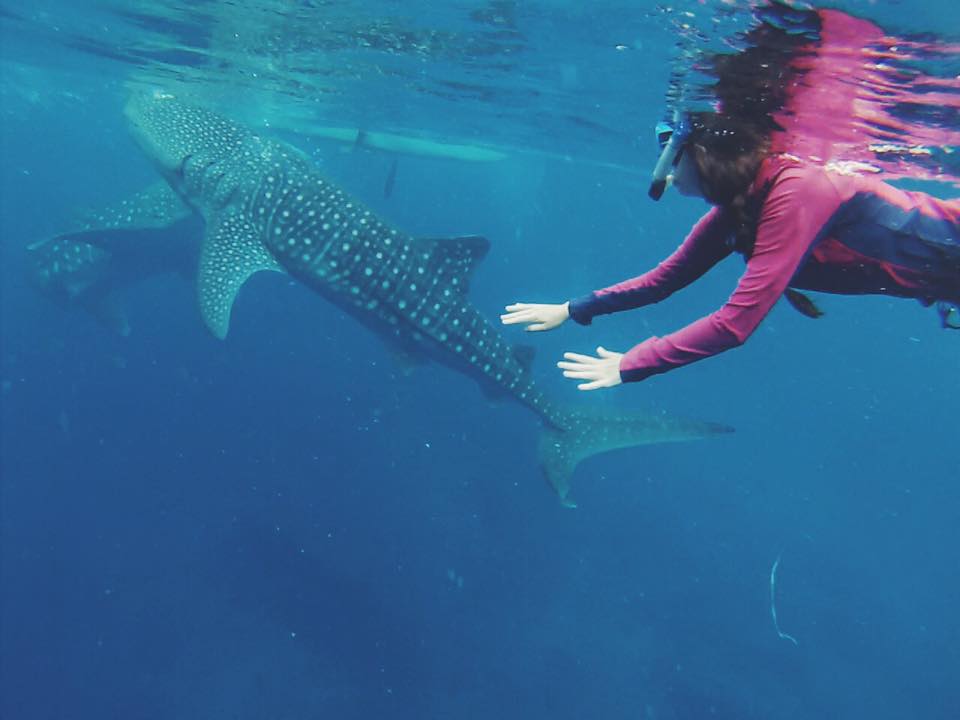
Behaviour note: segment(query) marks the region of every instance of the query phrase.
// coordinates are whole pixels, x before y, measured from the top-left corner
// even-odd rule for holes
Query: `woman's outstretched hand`
[[[500,316],[503,325],[526,324],[525,330],[533,332],[551,330],[563,324],[569,317],[569,302],[561,304],[542,304],[516,303],[505,307],[507,313]]]
[[[558,362],[557,366],[564,371],[563,375],[568,378],[588,381],[578,385],[579,390],[591,390],[615,386],[621,384],[620,363],[623,354],[607,350],[602,347],[597,347],[597,357],[568,352],[564,353],[565,361]]]

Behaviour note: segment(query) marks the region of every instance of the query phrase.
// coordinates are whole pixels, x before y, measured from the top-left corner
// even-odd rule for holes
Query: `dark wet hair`
[[[716,100],[718,112],[693,113],[690,117],[692,131],[684,149],[690,153],[698,173],[703,194],[708,201],[723,208],[728,213],[736,235],[737,249],[748,253],[752,251],[760,210],[768,188],[756,188],[748,195],[760,167],[769,152],[771,133],[783,130],[774,117],[785,109],[792,86],[802,81],[803,71],[798,59],[813,52],[820,39],[822,21],[818,11],[789,5],[779,0],[770,0],[754,9],[755,25],[739,38],[743,48],[730,54],[718,53],[707,59],[703,71],[715,78],[712,93]]]
[[[773,117],[786,106],[792,87],[801,82],[805,72],[798,60],[804,56],[814,54],[822,28],[822,20],[817,10],[794,7],[774,0],[757,5],[753,13],[756,24],[737,38],[740,49],[732,53],[716,53],[705,60],[703,71],[716,79],[711,88],[711,93],[718,103],[718,109],[725,114],[746,118],[768,130],[782,130]]]
[[[769,153],[769,137],[763,129],[744,119],[716,113],[702,112],[690,114],[691,131],[684,148],[690,155],[698,174],[702,192],[707,201],[722,208],[728,213],[736,235],[738,249],[744,251],[751,250],[765,190],[761,188],[759,193],[748,194],[762,163]]]

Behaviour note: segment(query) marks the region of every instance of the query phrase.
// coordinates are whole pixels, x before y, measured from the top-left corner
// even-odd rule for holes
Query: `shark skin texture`
[[[153,188],[116,209],[101,213],[81,231],[42,242],[34,251],[48,288],[73,287],[71,296],[106,295],[116,287],[137,281],[138,275],[123,276],[115,261],[119,254],[135,255],[146,246],[174,246],[174,232],[193,253],[196,288],[202,319],[215,337],[226,338],[234,299],[248,277],[259,271],[283,271],[351,315],[407,357],[438,362],[477,381],[486,395],[508,397],[536,413],[543,425],[538,454],[544,476],[564,505],[575,506],[569,496],[571,477],[579,461],[602,452],[648,444],[703,439],[733,432],[727,425],[654,413],[605,413],[558,406],[537,388],[530,371],[531,354],[527,348],[511,345],[467,299],[471,274],[490,247],[486,239],[476,236],[442,239],[412,237],[389,225],[320,174],[309,158],[292,146],[258,134],[214,112],[161,92],[132,94],[125,110],[132,134],[174,194]],[[59,263],[64,250],[83,260],[69,273]]]
[[[30,244],[25,248],[29,279],[41,295],[66,308],[76,307],[85,310],[109,329],[123,336],[130,335],[130,324],[122,302],[122,294],[125,289],[159,275],[178,274],[193,280],[203,227],[202,221],[173,191],[165,181],[159,181],[144,190],[113,204],[79,213],[68,231]]]

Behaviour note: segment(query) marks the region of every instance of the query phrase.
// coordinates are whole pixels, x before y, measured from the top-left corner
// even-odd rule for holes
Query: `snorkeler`
[[[744,343],[782,295],[803,314],[816,318],[821,312],[799,289],[839,294],[879,294],[916,299],[925,305],[936,304],[943,327],[960,328],[960,200],[941,200],[926,194],[901,190],[872,177],[840,174],[770,149],[769,137],[757,126],[738,117],[708,112],[686,115],[672,126],[657,126],[662,152],[654,172],[649,194],[657,200],[670,184],[684,195],[702,197],[715,206],[702,217],[673,255],[645,274],[561,304],[512,303],[501,317],[503,324],[524,324],[528,331],[552,330],[570,318],[584,326],[596,316],[658,303],[696,280],[734,251],[744,256],[747,268],[731,297],[720,309],[671,334],[647,339],[624,354],[597,347],[597,356],[567,353],[558,365],[566,377],[581,381],[579,389],[590,390],[638,381],[720,353]]]

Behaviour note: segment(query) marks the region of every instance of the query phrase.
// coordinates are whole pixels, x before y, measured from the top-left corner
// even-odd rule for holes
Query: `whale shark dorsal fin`
[[[202,243],[197,277],[200,311],[206,325],[217,338],[224,339],[228,333],[231,309],[237,294],[248,278],[257,272],[265,270],[283,272],[277,262],[261,243],[255,229],[240,213],[228,212],[214,218],[209,224]]]
[[[444,264],[451,279],[451,285],[465,295],[469,287],[469,281],[474,269],[486,255],[490,248],[490,242],[484,236],[461,236],[448,238],[429,238],[421,241],[434,246],[431,251],[434,256]]]

